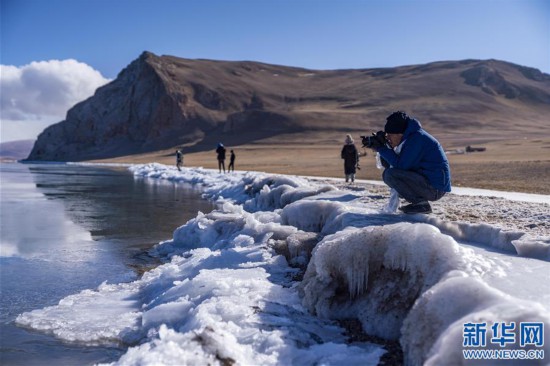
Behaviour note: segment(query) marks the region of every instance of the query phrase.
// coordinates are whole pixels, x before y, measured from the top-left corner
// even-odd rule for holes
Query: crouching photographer
[[[451,180],[449,163],[439,142],[422,128],[420,122],[401,111],[397,111],[387,117],[384,131],[380,131],[369,136],[361,136],[364,147],[370,148],[379,153],[383,163],[386,168],[383,173],[383,181],[391,188],[395,189],[399,196],[411,203],[398,208],[405,213],[432,213],[429,201],[437,201],[447,193],[451,191]]]

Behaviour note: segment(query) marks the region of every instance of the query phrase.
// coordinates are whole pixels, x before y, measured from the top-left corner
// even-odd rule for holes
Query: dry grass
[[[454,187],[459,186],[543,194],[550,194],[550,138],[538,139],[506,140],[474,145],[487,147],[487,151],[467,154],[449,154]],[[341,141],[344,136],[328,135],[321,139],[319,135],[293,135],[283,139],[279,137],[240,146],[228,146],[228,153],[232,147],[237,155],[236,170],[262,171],[272,173],[314,176],[343,177],[343,162],[340,157]],[[100,161],[107,162],[142,163],[157,162],[169,165],[175,164],[174,148],[153,153],[114,158]],[[216,155],[213,149],[184,155],[184,165],[188,167],[200,167],[217,169]],[[361,158],[361,169],[357,175],[357,179],[369,179],[380,180],[381,172],[375,166],[374,152],[363,150],[368,155]],[[440,140],[447,149],[463,148],[466,146]]]
[[[473,187],[544,194],[550,194],[550,139],[524,139],[520,140],[495,142],[486,144],[488,151],[461,155],[450,155],[450,161],[455,185]]]

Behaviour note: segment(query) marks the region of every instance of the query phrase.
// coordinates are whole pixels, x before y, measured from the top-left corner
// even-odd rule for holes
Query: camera
[[[360,136],[362,140],[363,147],[375,149],[377,149],[386,145],[386,135],[384,131],[379,131],[375,133],[373,133],[369,136]]]

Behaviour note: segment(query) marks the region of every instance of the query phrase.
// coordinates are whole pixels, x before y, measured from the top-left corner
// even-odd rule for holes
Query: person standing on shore
[[[234,150],[230,150],[231,154],[230,155],[230,163],[228,167],[228,172],[230,171],[234,171],[234,164],[236,156],[234,152]]]
[[[181,168],[183,165],[183,155],[181,151],[180,150],[176,150],[176,166],[179,172],[180,170],[181,172]]]
[[[344,159],[344,166],[345,180],[347,184],[351,179],[351,183],[353,183],[355,178],[356,170],[359,166],[359,155],[351,135],[347,134],[345,139],[345,143],[342,149],[341,154],[341,158]]]
[[[225,174],[225,160],[226,150],[223,144],[220,142],[216,150],[218,163],[219,171],[221,173],[223,167],[223,171]]]

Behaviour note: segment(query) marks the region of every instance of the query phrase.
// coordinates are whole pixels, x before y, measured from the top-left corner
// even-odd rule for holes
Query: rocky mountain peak
[[[419,117],[429,117],[431,131],[457,131],[470,125],[485,126],[517,133],[529,125],[541,125],[550,111],[550,76],[537,70],[496,60],[477,60],[449,61],[393,68],[349,70],[313,70],[247,61],[190,60],[171,56],[161,56],[145,51],[118,74],[115,80],[97,89],[93,97],[79,103],[69,110],[65,120],[49,127],[39,136],[28,159],[71,161],[105,158],[171,148],[181,145],[210,148],[219,140],[234,145],[272,136],[310,130],[332,132],[345,130],[367,131],[376,129],[388,114],[397,108]]]

